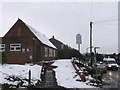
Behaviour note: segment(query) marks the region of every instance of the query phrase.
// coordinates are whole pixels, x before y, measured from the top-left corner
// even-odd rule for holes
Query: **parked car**
[[[108,72],[107,71],[107,69],[106,64],[102,63],[97,63],[96,66],[96,70],[100,70],[104,73]]]
[[[105,58],[104,57],[103,62],[106,63],[107,67],[107,69],[111,69],[118,70],[118,65],[115,60],[116,59],[110,58]]]

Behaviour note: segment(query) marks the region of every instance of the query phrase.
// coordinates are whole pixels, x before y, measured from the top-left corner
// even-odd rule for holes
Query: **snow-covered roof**
[[[115,59],[113,58],[104,58],[103,61],[115,61]]]
[[[44,44],[55,49],[57,48],[49,41],[49,40],[46,36],[42,34],[38,31],[34,29],[34,28],[27,24],[26,25],[37,38]]]

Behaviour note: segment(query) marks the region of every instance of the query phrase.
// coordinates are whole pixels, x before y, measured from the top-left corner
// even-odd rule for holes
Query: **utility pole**
[[[92,52],[92,26],[93,22],[90,22],[90,55]]]
[[[93,22],[90,22],[90,64],[92,68],[93,59],[92,61],[92,26]]]

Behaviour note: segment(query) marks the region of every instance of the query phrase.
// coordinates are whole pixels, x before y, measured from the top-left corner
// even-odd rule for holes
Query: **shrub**
[[[0,63],[4,64],[5,62],[6,64],[7,59],[6,61],[6,56],[4,52],[0,52]]]

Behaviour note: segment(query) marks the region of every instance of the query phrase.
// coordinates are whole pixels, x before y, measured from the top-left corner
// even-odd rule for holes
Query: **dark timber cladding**
[[[53,37],[49,39],[54,46],[58,49],[63,49],[64,48],[64,44],[60,41],[56,39],[55,39],[54,35]]]
[[[5,52],[5,56],[6,56],[7,63],[18,64],[23,64],[31,62],[36,62],[42,60],[48,60],[55,59],[56,57],[56,47],[47,39],[45,35],[43,35],[39,32],[37,31],[33,28],[22,21],[23,20],[18,19],[17,21],[7,33],[3,38],[3,40],[2,44],[5,45],[5,50],[2,52]]]

